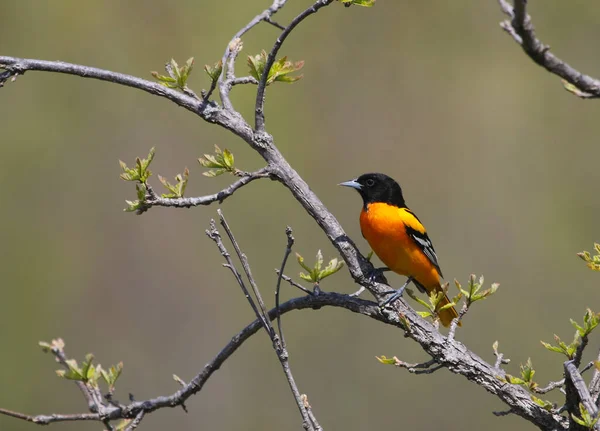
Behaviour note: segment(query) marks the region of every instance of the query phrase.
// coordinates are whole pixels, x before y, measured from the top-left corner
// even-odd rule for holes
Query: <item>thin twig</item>
[[[221,203],[239,189],[249,183],[258,179],[271,177],[270,167],[266,167],[252,173],[247,173],[238,180],[226,188],[217,193],[200,197],[178,198],[164,198],[157,195],[149,185],[147,185],[147,196],[139,212],[144,212],[153,207],[157,206],[164,207],[187,208],[203,205],[209,205],[215,202]]]
[[[145,415],[145,411],[141,410],[132,421],[125,429],[124,431],[134,431],[139,426]]]
[[[247,24],[238,31],[231,39],[222,57],[221,61],[223,65],[223,69],[218,80],[219,90],[220,92],[226,87],[222,87],[227,72],[225,71],[227,61],[230,55],[230,44],[237,39],[241,39],[244,34],[261,22],[271,18],[276,13],[286,4],[287,0],[274,0],[270,7],[266,9],[261,13],[256,16]],[[229,101],[228,94],[219,94],[224,105]],[[212,87],[204,98],[209,99],[215,87]]]
[[[320,425],[312,411],[312,407],[308,401],[308,398],[306,394],[302,394],[301,397],[303,404],[307,411],[312,425],[314,427],[315,431],[323,431],[323,429]]]
[[[234,236],[232,231],[223,215],[222,211],[218,208],[217,212],[220,220],[220,223],[223,227],[233,246],[238,258],[242,264],[243,269],[249,282],[255,297],[259,305],[259,309],[260,315],[256,316],[260,318],[262,317],[265,328],[271,338],[273,338],[274,330],[263,299],[256,282],[252,275],[250,266],[246,255],[242,251],[237,241]]]
[[[536,387],[532,388],[532,391],[538,394],[544,394],[561,387],[565,385],[565,379],[562,379],[558,381],[550,382],[546,387],[540,388],[541,387]]]
[[[414,374],[431,374],[440,369],[443,368],[443,365],[438,363],[435,358],[428,361],[421,363],[409,363],[399,360],[395,355],[393,358],[395,362],[394,365],[397,367],[407,369],[408,372]]]
[[[265,92],[267,80],[270,70],[274,63],[277,53],[286,39],[296,26],[300,24],[305,19],[316,12],[320,9],[330,4],[335,0],[317,0],[313,5],[301,13],[285,28],[277,39],[270,51],[260,80],[259,81],[255,105],[255,130],[260,133],[265,132],[265,125],[264,106]]]
[[[507,416],[511,414],[516,414],[516,412],[512,409],[508,409],[510,410],[502,411],[494,411],[492,412],[495,416],[500,417]]]
[[[275,296],[275,306],[276,310],[279,310],[280,298],[280,288],[284,270],[289,256],[292,250],[293,245],[295,240],[292,234],[292,229],[288,226],[285,231],[287,238],[287,243],[282,262],[280,269],[277,273],[278,273]],[[281,342],[284,348],[286,348],[286,344],[282,329],[281,321],[281,317],[279,312],[277,312],[277,325]]]
[[[241,39],[238,38],[231,41],[228,48],[228,54],[223,69],[225,72],[226,80],[218,80],[219,86],[220,96],[223,106],[227,111],[234,112],[233,106],[229,97],[229,93],[232,87],[232,83],[235,79],[235,62],[243,46]]]
[[[296,282],[290,277],[284,274],[282,274],[281,278],[292,286],[297,288],[307,294],[312,295],[314,294],[314,292],[310,290]],[[279,269],[275,269],[276,274],[280,274],[280,270]]]
[[[6,409],[0,408],[0,414],[12,417],[41,425],[47,425],[51,423],[58,422],[85,421],[100,421],[100,414],[96,413],[66,414],[35,415],[35,416],[23,414],[18,412],[11,411]]]
[[[238,85],[251,84],[258,85],[258,80],[255,78],[251,76],[247,76],[245,77],[241,77],[235,78],[229,82],[233,86]]]
[[[262,321],[264,329],[268,333],[285,375],[303,420],[303,426],[306,431],[314,431],[314,427],[311,422],[307,411],[302,402],[301,395],[290,367],[289,362],[289,355],[285,346],[273,328],[269,315],[258,287],[253,277],[247,257],[243,252],[236,239],[221,210],[217,210],[220,221],[230,240],[242,265],[247,278],[252,288],[255,297],[260,307],[260,311],[252,302],[251,304],[258,318]],[[238,283],[247,295],[247,290],[243,284],[243,281],[235,269],[228,254],[227,253],[228,265],[236,277]],[[214,226],[214,222],[211,221],[211,233],[216,239],[220,249],[225,250],[219,235]]]
[[[582,98],[595,98],[600,97],[600,81],[590,76],[583,74],[551,53],[549,46],[543,44],[536,36],[531,18],[527,13],[527,0],[513,0],[513,7],[505,0],[498,0],[500,6],[503,12],[508,15],[511,19],[502,22],[501,26],[522,48],[525,53],[536,63],[557,76],[568,82],[572,86],[564,85],[567,90]]]
[[[500,369],[502,364],[506,364],[510,363],[510,359],[506,358],[504,358],[504,354],[499,352],[498,349],[498,341],[494,341],[492,348],[493,347],[494,356],[496,357],[496,361],[493,368]]]
[[[269,325],[265,320],[265,318],[256,305],[240,274],[235,267],[230,255],[224,245],[220,234],[216,228],[215,221],[211,219],[210,228],[206,230],[207,236],[215,242],[221,254],[225,259],[227,263],[223,265],[231,271],[239,285],[254,312],[256,317],[260,320],[264,327],[268,330]]]
[[[449,339],[447,340],[453,341],[455,336],[456,330],[459,324],[468,311],[469,307],[466,302],[465,302],[459,313],[458,317],[454,318],[451,323],[447,338]]]
[[[99,397],[91,391],[89,387],[82,381],[73,380],[74,382],[86,400],[90,412],[95,413],[102,413],[102,396]],[[68,358],[64,350],[65,343],[62,339],[59,338],[52,341],[51,347],[49,350],[53,355],[58,363],[59,363],[67,370],[71,369],[68,363]]]

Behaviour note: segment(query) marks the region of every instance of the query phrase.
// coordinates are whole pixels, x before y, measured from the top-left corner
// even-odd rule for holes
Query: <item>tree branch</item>
[[[221,60],[224,67],[218,80],[218,84],[220,93],[220,97],[223,105],[227,109],[233,110],[228,94],[230,87],[224,82],[226,81],[225,77],[227,74],[226,68],[228,64],[228,60],[231,56],[231,48],[233,43],[258,24],[263,21],[267,22],[275,27],[279,27],[279,25],[271,20],[272,16],[285,6],[287,0],[274,0],[271,6],[255,17],[245,26],[241,29],[233,36],[228,44]],[[226,79],[230,81],[235,78],[232,70],[230,77]],[[214,88],[211,89],[205,98],[209,99]]]
[[[560,77],[571,85],[564,85],[567,90],[582,98],[595,98],[600,97],[600,81],[590,76],[583,74],[551,53],[549,46],[545,45],[536,37],[531,18],[527,13],[527,0],[513,0],[513,7],[505,0],[498,0],[498,1],[503,12],[508,15],[511,19],[500,23],[501,27],[521,46],[523,50],[534,62],[543,67],[550,72]]]
[[[33,416],[11,411],[6,409],[0,408],[0,414],[12,417],[41,425],[46,425],[57,422],[87,421],[101,421],[100,414],[96,413],[66,414],[61,414],[39,415]]]
[[[592,399],[585,383],[573,360],[564,362],[566,394],[566,407],[570,414],[579,415],[579,403],[582,403],[587,411],[592,417],[596,417],[598,414],[598,409]],[[577,428],[577,424],[573,422],[570,424]]]
[[[222,255],[226,258],[227,262],[226,266],[230,268],[254,311],[271,340],[274,349],[282,366],[285,375],[303,420],[303,428],[308,431],[316,431],[296,383],[289,364],[289,355],[284,344],[273,328],[272,323],[256,282],[252,275],[250,266],[247,257],[242,251],[229,226],[221,211],[218,210],[220,221],[228,236],[242,265],[247,278],[253,290],[254,296],[259,304],[260,308],[257,308],[249,294],[240,275],[234,267],[230,257],[223,244],[213,221],[211,219],[211,229],[207,232],[210,238],[215,241]],[[278,318],[281,314],[277,312]]]
[[[148,194],[141,210],[143,212],[155,206],[165,207],[188,208],[203,205],[209,205],[215,202],[221,203],[239,189],[252,181],[263,178],[269,178],[271,175],[269,166],[252,173],[246,173],[237,181],[233,183],[228,187],[215,194],[198,197],[182,198],[164,198],[159,196],[153,191],[151,187],[147,186]]]
[[[258,133],[263,133],[265,130],[264,103],[267,80],[270,70],[273,65],[277,54],[283,43],[296,26],[309,16],[315,13],[320,9],[330,4],[335,0],[317,0],[313,5],[294,18],[290,24],[283,30],[270,51],[260,80],[258,86],[257,95],[255,105],[255,128]]]

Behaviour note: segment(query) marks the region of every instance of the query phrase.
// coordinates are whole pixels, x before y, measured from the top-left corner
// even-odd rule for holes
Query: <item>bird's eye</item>
[[[374,186],[375,182],[373,179],[368,179],[366,180],[366,184],[369,188],[370,187]]]

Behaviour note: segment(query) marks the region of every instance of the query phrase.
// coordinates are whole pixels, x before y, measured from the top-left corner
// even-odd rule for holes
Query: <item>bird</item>
[[[356,189],[362,198],[363,206],[360,215],[360,225],[362,234],[376,254],[386,267],[374,269],[375,274],[390,270],[398,274],[408,277],[407,281],[400,289],[393,291],[394,295],[384,302],[383,307],[399,298],[408,284],[412,281],[423,294],[442,291],[440,279],[443,277],[435,250],[424,226],[414,212],[407,207],[400,185],[393,178],[381,173],[366,173],[353,180],[340,183],[339,185]],[[441,323],[447,328],[458,314],[454,306],[438,312]],[[446,294],[438,307],[451,303]]]

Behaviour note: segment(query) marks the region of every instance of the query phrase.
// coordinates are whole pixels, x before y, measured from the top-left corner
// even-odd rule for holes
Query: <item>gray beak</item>
[[[363,186],[355,180],[354,180],[349,181],[340,183],[339,186],[344,186],[354,188],[358,190],[361,190]]]

